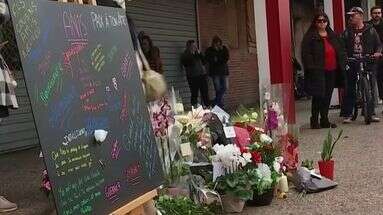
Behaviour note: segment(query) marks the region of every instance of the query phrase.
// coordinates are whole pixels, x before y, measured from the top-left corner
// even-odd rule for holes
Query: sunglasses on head
[[[319,23],[327,23],[327,20],[325,19],[317,19],[316,22]]]

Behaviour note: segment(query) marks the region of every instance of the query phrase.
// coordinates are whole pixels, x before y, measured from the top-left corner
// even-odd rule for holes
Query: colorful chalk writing
[[[67,147],[63,146],[56,150],[51,151],[51,158],[54,162],[55,167],[57,176],[66,176],[85,168],[91,168],[93,165],[93,160],[90,151],[89,144],[78,144],[76,145]]]
[[[74,102],[77,92],[74,86],[72,86],[67,94],[57,103],[51,105],[49,113],[49,125],[53,128],[63,127],[63,123],[69,113],[71,109],[71,107]]]
[[[118,85],[117,80],[114,76],[112,79],[113,86],[116,91],[118,91]]]
[[[103,71],[102,70],[105,64],[105,56],[102,45],[100,44],[98,44],[96,48],[93,50],[91,55],[92,65],[97,72]]]
[[[127,180],[128,185],[133,185],[133,186],[138,184],[142,181],[141,172],[141,164],[140,166],[139,162],[137,162],[129,166],[125,172]]]
[[[94,130],[99,129],[108,129],[109,127],[109,121],[108,117],[86,117],[84,121],[84,122],[86,126],[86,136],[94,135],[93,134]]]
[[[112,144],[112,148],[111,155],[112,159],[117,160],[119,157],[121,149],[120,145],[117,139],[113,141]]]
[[[129,53],[127,53],[122,60],[121,66],[120,70],[123,78],[126,79],[130,79],[131,77],[131,72],[135,70],[133,70],[135,63],[134,65],[135,60],[135,56]]]
[[[102,14],[95,12],[91,12],[90,14],[93,26],[93,29],[99,31],[106,31],[110,29],[111,28],[122,28],[127,26],[127,22],[124,14],[117,13],[113,15],[109,14]]]
[[[127,123],[126,131],[123,137],[123,146],[126,151],[134,152],[139,154],[140,158],[142,159],[144,168],[148,170],[147,178],[152,178],[158,167],[156,163],[150,162],[153,159],[158,155],[158,151],[155,145],[149,144],[141,144],[147,142],[151,140],[150,132],[153,132],[151,126],[147,123],[134,117],[141,115],[140,114],[132,116]],[[141,128],[137,131],[136,128]]]
[[[65,37],[69,42],[73,43],[82,44],[87,43],[88,39],[87,40],[88,31],[87,27],[83,20],[82,14],[73,12],[71,11],[64,11],[62,15],[63,25],[64,29]]]
[[[86,89],[85,90],[85,91],[81,93],[80,98],[82,100],[90,99],[88,98],[95,94],[96,91],[95,88],[88,88]]]
[[[104,110],[104,109],[107,105],[107,103],[105,102],[101,103],[89,104],[85,104],[82,106],[84,111],[89,112],[99,112],[103,110]]]
[[[64,215],[87,214],[92,214],[93,208],[94,203],[102,197],[102,193],[100,191],[103,186],[105,182],[104,176],[97,170],[96,171],[86,176],[81,177],[72,183],[68,183],[58,188],[58,199],[60,199],[60,203],[59,205],[62,210]]]
[[[86,44],[77,43],[73,43],[63,54],[63,61],[64,69],[72,74],[72,77],[74,77],[74,69],[76,69],[72,67],[72,61],[76,56],[77,64],[80,64],[79,53],[85,48]],[[78,65],[77,66],[78,68]]]
[[[81,128],[83,129],[77,129],[69,133],[64,136],[64,141],[61,143],[66,146],[73,141],[84,135],[85,135],[86,130],[84,129],[86,128]]]
[[[113,202],[119,199],[118,196],[119,191],[120,193],[121,186],[120,181],[117,181],[113,183],[113,184],[105,186],[104,190],[104,194],[106,199]]]
[[[54,88],[58,82],[62,75],[62,72],[63,70],[60,63],[58,64],[56,64],[53,68],[53,73],[48,81],[46,86],[43,91],[40,92],[40,100],[47,104],[53,92]]]
[[[35,1],[27,0],[20,0],[16,2],[10,7],[14,17],[16,17],[13,22],[15,32],[18,38],[18,45],[22,47],[19,51],[21,57],[26,58],[29,54],[32,48],[36,42],[39,38],[40,34],[40,27],[38,19],[37,7],[37,3]]]
[[[116,55],[118,50],[117,46],[114,45],[111,49],[107,55],[107,59],[109,63],[113,61],[115,55]]]
[[[110,214],[118,208],[132,201],[138,196],[156,188],[163,183],[162,169],[150,121],[136,61],[136,54],[131,40],[125,12],[121,9],[108,7],[87,7],[76,4],[62,4],[52,1],[30,0],[7,0],[11,12],[21,56],[21,60],[36,125],[39,135],[45,162],[51,183],[58,215],[73,215],[90,214],[99,215]],[[107,138],[101,143],[96,141],[94,134],[99,128],[108,131]]]

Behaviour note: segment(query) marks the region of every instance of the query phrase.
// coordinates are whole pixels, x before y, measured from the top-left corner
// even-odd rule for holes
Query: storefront
[[[155,8],[152,0],[135,0],[127,2],[126,8],[129,15],[130,15],[139,31],[143,31],[151,37],[155,45],[160,49],[166,78],[169,86],[174,86],[180,93],[185,103],[189,102],[190,94],[186,79],[181,67],[179,58],[184,49],[186,41],[192,39],[197,40],[197,35],[196,0],[190,0],[181,1],[171,0],[160,0],[155,1]],[[16,92],[20,108],[11,112],[10,117],[5,118],[0,125],[0,153],[24,149],[38,146],[39,141],[33,119],[31,108],[22,73],[18,71],[15,74],[19,85]],[[7,32],[12,31],[8,29]]]

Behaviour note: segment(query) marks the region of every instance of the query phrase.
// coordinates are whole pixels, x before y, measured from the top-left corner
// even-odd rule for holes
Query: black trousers
[[[195,107],[198,103],[199,92],[201,94],[202,104],[203,106],[208,107],[210,104],[209,96],[208,83],[207,75],[202,75],[200,76],[192,77],[188,77],[188,81],[191,94],[191,104]]]
[[[324,120],[328,120],[329,107],[330,105],[333,92],[335,84],[336,76],[336,71],[326,71],[324,75],[325,77],[325,91],[323,96],[313,96],[312,99],[312,118],[316,120],[317,120],[319,116],[320,114],[321,119]]]

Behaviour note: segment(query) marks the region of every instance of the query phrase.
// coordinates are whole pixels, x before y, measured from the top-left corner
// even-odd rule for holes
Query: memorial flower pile
[[[206,149],[211,148],[210,133],[207,127],[207,122],[209,118],[210,111],[206,110],[201,107],[192,110],[185,115],[175,115],[176,124],[175,125],[181,128],[180,138],[183,143],[190,142],[192,145],[206,150]]]

